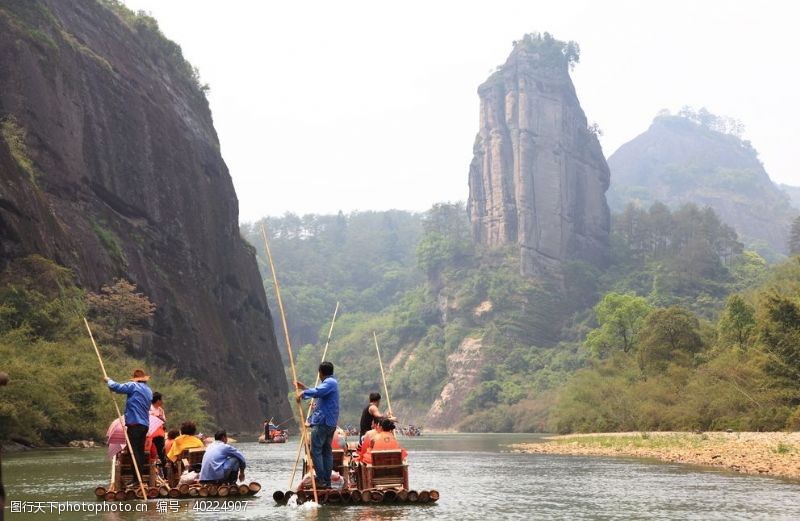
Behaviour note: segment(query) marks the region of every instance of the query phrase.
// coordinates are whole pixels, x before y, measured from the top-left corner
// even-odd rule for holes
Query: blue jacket
[[[219,440],[215,440],[212,444],[207,447],[203,457],[201,470],[199,478],[200,481],[216,481],[224,479],[226,473],[230,467],[227,463],[230,458],[235,458],[239,460],[240,464],[239,469],[243,471],[246,467],[246,462],[242,453],[235,448]]]
[[[317,399],[314,411],[310,419],[310,425],[317,425],[322,424],[333,427],[337,426],[339,411],[339,393],[338,382],[332,375],[324,379],[317,387],[304,390],[302,396],[304,398],[315,398]]]
[[[109,379],[108,384],[109,388],[116,393],[128,395],[125,407],[125,421],[127,425],[136,424],[147,426],[149,425],[149,412],[152,400],[153,393],[149,387],[145,382],[129,382],[121,384]]]

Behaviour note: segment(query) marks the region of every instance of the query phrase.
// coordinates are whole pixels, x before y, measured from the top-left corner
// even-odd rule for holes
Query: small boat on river
[[[258,437],[258,442],[263,444],[280,443],[285,443],[288,439],[288,431],[282,431],[278,434],[274,435],[269,438],[265,438],[263,434]]]
[[[259,435],[258,442],[261,443],[284,443],[288,440],[289,430],[279,428],[281,424],[277,425],[273,423],[271,419],[264,422],[263,434]]]
[[[289,434],[287,430],[281,430],[277,429],[269,432],[269,437],[267,437],[263,434],[259,435],[258,442],[261,443],[286,443]]]

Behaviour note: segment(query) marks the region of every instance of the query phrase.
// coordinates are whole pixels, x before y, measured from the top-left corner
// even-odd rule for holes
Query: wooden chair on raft
[[[383,450],[381,451],[372,451],[372,464],[360,464],[359,489],[363,490],[372,489],[377,489],[400,488],[408,490],[409,486],[408,473],[408,465],[402,461],[402,450]]]
[[[192,448],[184,450],[173,465],[168,465],[167,475],[169,486],[173,488],[178,486],[180,478],[184,471],[192,468],[193,466],[202,464],[202,460],[205,453],[206,448]]]
[[[333,459],[333,465],[332,470],[338,472],[344,481],[344,487],[347,488],[349,480],[348,479],[348,469],[345,464],[345,451],[341,449],[332,449]]]
[[[125,490],[126,485],[136,479],[136,474],[130,452],[125,448],[116,455],[113,488],[118,491]],[[144,483],[150,486],[155,486],[158,473],[155,463],[151,464],[146,464],[143,469],[140,469]]]

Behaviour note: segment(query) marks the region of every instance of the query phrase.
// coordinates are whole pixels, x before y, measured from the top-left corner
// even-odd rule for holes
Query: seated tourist
[[[372,464],[372,451],[401,450],[402,458],[404,461],[407,457],[407,452],[399,443],[395,437],[393,432],[395,428],[394,422],[385,418],[378,425],[377,433],[372,436],[367,450],[362,456],[361,461],[366,464]]]
[[[237,474],[239,480],[243,481],[245,477],[246,460],[240,451],[228,444],[228,438],[225,430],[220,430],[215,434],[213,443],[207,448],[202,461],[202,465],[199,479],[201,483],[218,483],[235,484],[237,481]]]
[[[363,461],[363,457],[369,449],[371,441],[373,436],[379,432],[380,427],[379,422],[373,419],[371,423],[371,430],[367,431],[360,439],[357,448],[357,453],[356,458]]]
[[[165,454],[168,454],[173,444],[175,439],[180,435],[179,429],[170,429],[167,434],[164,448]]]
[[[332,450],[342,450],[346,448],[346,433],[342,428],[337,426],[332,440],[331,445]]]
[[[172,463],[176,462],[184,450],[194,448],[204,448],[204,443],[196,436],[197,428],[194,422],[190,421],[186,421],[182,423],[180,430],[181,434],[173,442],[167,455],[167,457]]]

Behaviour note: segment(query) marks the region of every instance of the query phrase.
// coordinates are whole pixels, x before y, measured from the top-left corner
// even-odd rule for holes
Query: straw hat
[[[139,382],[146,382],[149,380],[150,376],[146,374],[144,370],[140,369],[135,369],[133,372],[132,381]]]

